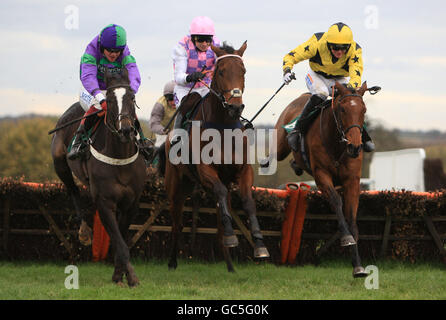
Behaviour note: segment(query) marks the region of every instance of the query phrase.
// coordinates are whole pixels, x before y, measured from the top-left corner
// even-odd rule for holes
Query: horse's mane
[[[224,50],[225,52],[229,54],[233,54],[235,50],[234,48],[225,41],[224,41],[220,47],[220,49]]]

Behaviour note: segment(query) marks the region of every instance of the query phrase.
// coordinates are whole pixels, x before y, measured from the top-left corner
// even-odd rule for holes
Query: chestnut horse
[[[220,150],[214,150],[214,157],[218,156],[222,160],[209,163],[200,160],[198,164],[178,163],[172,161],[174,146],[170,146],[170,138],[166,140],[165,151],[165,184],[170,204],[170,213],[172,217],[172,244],[170,261],[168,265],[170,269],[175,269],[177,265],[177,251],[179,234],[182,230],[182,210],[187,193],[193,190],[193,185],[201,185],[206,190],[214,193],[217,199],[217,209],[218,233],[219,241],[222,245],[227,268],[230,273],[234,271],[228,248],[238,246],[238,240],[233,230],[230,209],[229,185],[234,182],[238,182],[241,195],[243,208],[249,218],[252,239],[255,246],[253,255],[257,258],[264,258],[269,257],[269,253],[265,246],[256,215],[255,203],[252,197],[253,173],[252,167],[247,160],[247,138],[243,136],[243,161],[237,165],[234,149],[239,140],[232,144],[233,138],[221,142]],[[191,120],[202,123],[199,133],[201,138],[205,128],[210,128],[221,133],[227,129],[232,130],[241,127],[240,118],[244,107],[242,97],[244,89],[244,81],[245,69],[242,56],[247,46],[246,42],[237,50],[225,45],[220,48],[211,46],[217,57],[212,83],[209,94],[201,100],[197,107],[197,111]],[[194,147],[192,139],[187,143],[183,142],[182,148],[186,148],[195,154],[201,155],[205,143],[199,138],[198,148]],[[181,108],[188,107],[186,103],[190,104],[194,99],[185,99]],[[223,161],[229,154],[224,155],[229,150],[231,162]],[[229,143],[233,148],[227,150],[224,146]]]
[[[83,221],[79,232],[80,239],[83,244],[91,243],[89,235],[84,232],[87,226],[80,208],[79,190],[74,181],[73,174],[88,188],[94,203],[99,213],[100,219],[110,237],[111,243],[115,251],[115,268],[112,280],[118,284],[122,283],[124,274],[130,287],[138,285],[139,281],[129,260],[130,256],[128,247],[125,241],[131,218],[139,211],[139,200],[144,187],[146,175],[144,157],[139,153],[135,137],[135,96],[129,85],[128,72],[124,67],[122,74],[115,74],[105,73],[107,110],[103,121],[100,122],[93,136],[85,159],[68,160],[66,156],[68,147],[79,124],[79,122],[66,126],[75,119],[83,116],[84,111],[78,102],[74,104],[61,116],[57,123],[57,127],[63,127],[54,134],[52,141],[51,150],[56,173],[65,185],[69,194],[73,199],[78,219]]]
[[[357,243],[359,234],[356,220],[360,191],[360,180],[363,156],[361,139],[366,108],[363,98],[364,93],[368,90],[365,81],[357,91],[348,88],[336,82],[335,86],[336,92],[330,104],[324,103],[320,108],[320,113],[310,126],[305,136],[305,146],[308,162],[305,161],[300,152],[293,152],[294,161],[293,165],[303,169],[314,177],[317,186],[329,203],[332,211],[336,213],[341,241],[341,246],[351,246],[353,277],[363,277],[367,275],[361,264]],[[287,133],[282,126],[286,125],[299,115],[310,96],[309,94],[303,94],[289,104],[281,114],[276,124],[277,136],[277,160],[280,161],[286,158],[292,151],[287,141]],[[335,186],[341,186],[343,190],[342,196],[336,191]]]

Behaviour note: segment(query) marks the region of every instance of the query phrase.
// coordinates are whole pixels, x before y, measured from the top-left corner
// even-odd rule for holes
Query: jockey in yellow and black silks
[[[307,87],[312,95],[305,106],[299,119],[296,123],[294,130],[288,135],[288,143],[293,150],[297,151],[300,137],[304,135],[308,126],[312,120],[308,116],[314,109],[331,95],[332,91],[332,87],[336,81],[349,87],[356,89],[361,86],[361,78],[363,71],[362,49],[360,45],[353,40],[353,33],[349,26],[341,22],[331,25],[327,32],[322,32],[313,34],[310,39],[303,43],[287,54],[283,59],[283,80],[286,84],[290,83],[293,77],[291,71],[294,65],[305,60],[309,60],[310,69],[305,78]],[[363,145],[364,151],[369,152],[373,151],[375,147],[366,130],[363,130]]]

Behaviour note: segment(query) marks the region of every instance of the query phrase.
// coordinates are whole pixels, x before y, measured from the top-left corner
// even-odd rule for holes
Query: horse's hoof
[[[259,247],[254,249],[254,257],[257,258],[266,258],[270,257],[270,255],[266,247]]]
[[[128,279],[128,286],[131,288],[135,287],[139,285],[139,279],[135,276],[130,278],[128,277],[127,281]]]
[[[177,262],[171,263],[173,262],[169,262],[168,265],[168,269],[171,270],[175,270],[177,267]]]
[[[353,269],[353,277],[356,278],[360,278],[367,277],[368,275],[368,274],[362,266],[358,266]]]
[[[239,243],[236,235],[233,235],[229,236],[224,236],[223,239],[223,243],[224,247],[237,247]]]
[[[353,237],[354,236],[348,235],[344,236],[340,239],[340,245],[344,247],[345,246],[349,246],[356,245],[356,242]]]

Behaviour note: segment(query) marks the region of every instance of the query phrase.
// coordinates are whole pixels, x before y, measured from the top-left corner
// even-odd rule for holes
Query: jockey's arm
[[[361,79],[363,71],[362,49],[361,48],[358,44],[354,43],[352,45],[354,49],[350,57],[349,62],[349,77],[350,75],[349,85],[353,88],[358,89],[361,85]]]
[[[283,61],[283,71],[285,72],[287,69],[292,70],[293,66],[298,63],[305,60],[312,58],[316,54],[317,50],[317,39],[314,34],[311,38],[294,49],[284,56]]]
[[[130,84],[130,86],[134,93],[136,94],[138,90],[141,83],[141,77],[136,63],[136,59],[131,55],[130,51],[127,46],[126,47],[123,52],[123,54],[122,65],[127,68]]]
[[[174,48],[172,53],[172,57],[174,66],[174,79],[177,84],[184,86],[187,84],[186,77],[189,75],[185,72],[187,71],[187,67],[188,59],[186,50],[180,45],[178,43]]]
[[[95,96],[101,92],[99,86],[97,75],[98,70],[97,68],[96,59],[92,56],[86,53],[81,57],[80,74],[80,78],[81,82],[84,87],[91,95]]]
[[[155,133],[160,135],[164,135],[165,134],[163,125],[161,125],[161,121],[163,120],[164,116],[164,110],[163,106],[159,103],[157,102],[154,106],[152,110],[151,115],[149,122],[149,127],[151,131]]]

